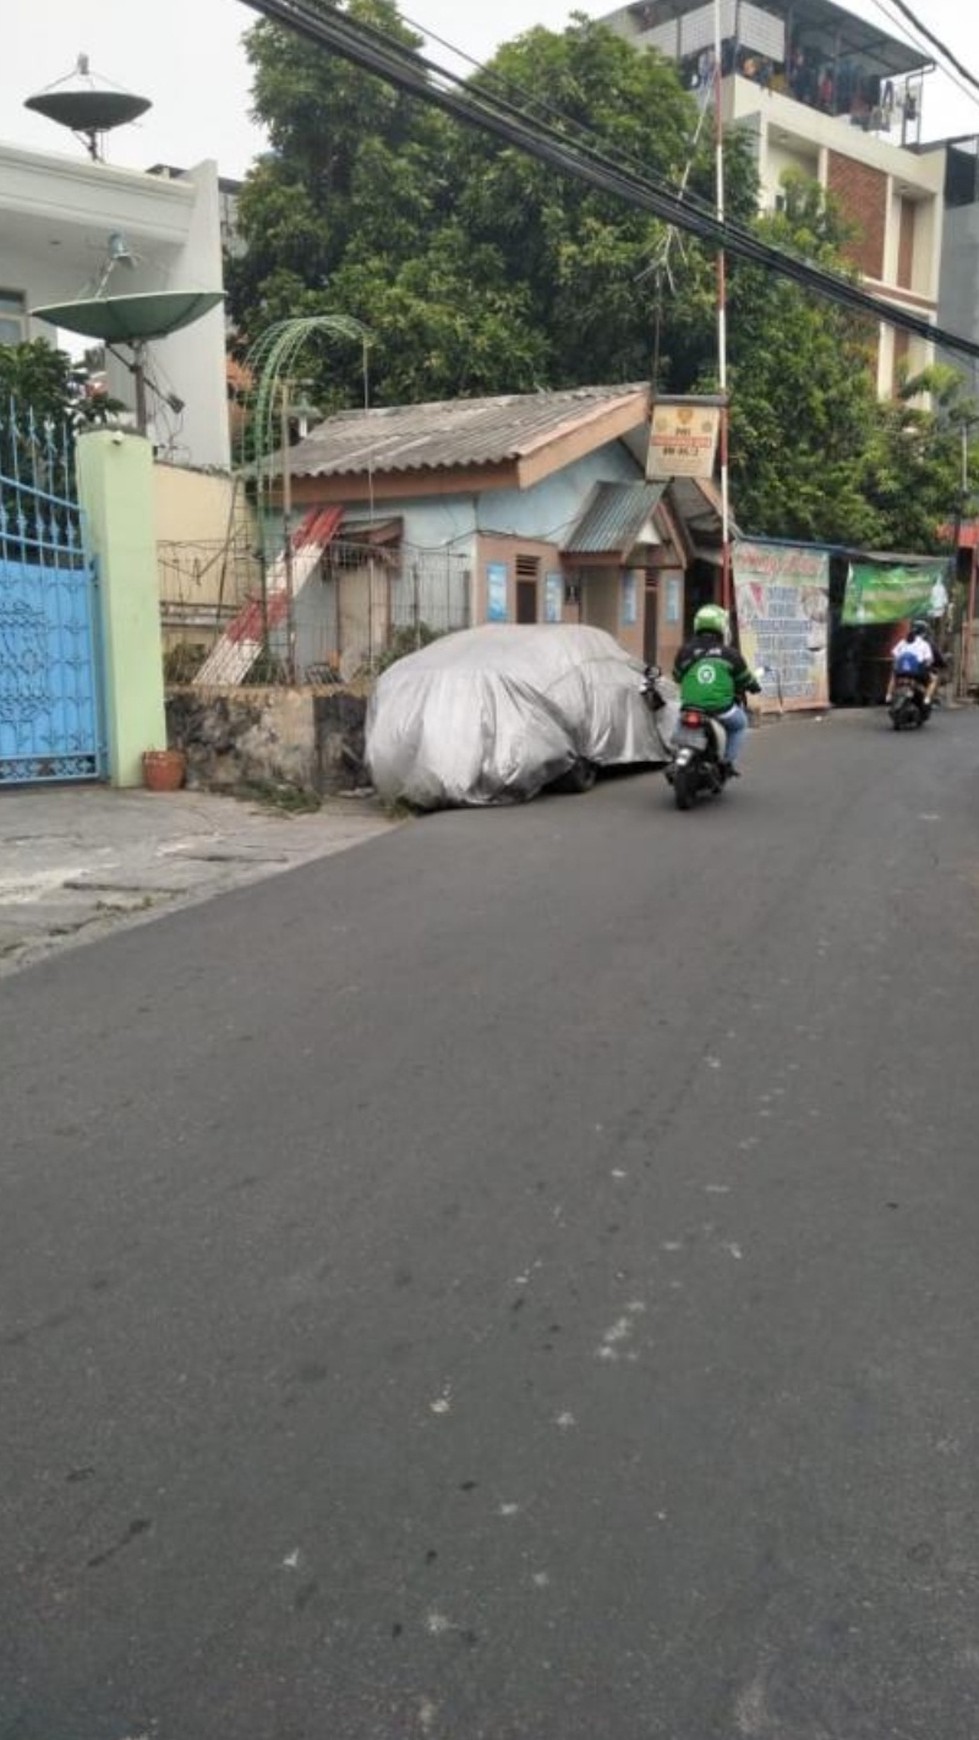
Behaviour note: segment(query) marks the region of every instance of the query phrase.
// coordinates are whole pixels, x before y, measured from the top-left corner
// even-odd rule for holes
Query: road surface
[[[19,1740],[971,1740],[979,1733],[978,1387],[979,1219],[975,1006],[979,984],[979,715],[962,710],[899,738],[874,714],[771,727],[749,742],[747,776],[716,805],[676,815],[659,776],[608,781],[587,796],[415,822],[359,849],[50,961],[0,985],[3,1100],[0,1247],[0,1738]]]

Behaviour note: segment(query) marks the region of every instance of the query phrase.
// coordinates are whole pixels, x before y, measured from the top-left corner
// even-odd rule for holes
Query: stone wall
[[[363,693],[282,688],[217,690],[170,689],[166,701],[169,745],[187,753],[189,785],[209,790],[232,791],[258,786],[278,786],[321,795],[357,789],[368,783],[364,765],[364,730],[367,700]]]

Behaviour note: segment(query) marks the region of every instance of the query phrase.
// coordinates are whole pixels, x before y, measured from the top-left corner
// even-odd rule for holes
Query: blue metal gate
[[[102,778],[105,762],[102,721],[94,562],[86,554],[82,513],[76,495],[72,432],[14,406],[0,407],[0,787],[44,782],[90,780]]]

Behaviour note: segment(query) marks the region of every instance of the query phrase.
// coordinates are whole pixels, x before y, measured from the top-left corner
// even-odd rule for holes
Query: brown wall
[[[878,280],[883,279],[884,269],[887,198],[887,179],[886,174],[833,151],[829,152],[827,184],[829,192],[836,198],[843,212],[858,232],[846,249],[847,255],[864,274]]]
[[[622,567],[612,559],[607,563],[594,560],[574,570],[574,583],[579,587],[581,601],[580,622],[598,628],[612,635],[627,652],[640,659],[644,657],[646,592],[646,574],[644,568]],[[624,618],[628,579],[631,583],[635,621],[629,623]]]
[[[478,535],[476,542],[476,568],[473,597],[473,623],[478,624],[487,622],[488,599],[487,570],[491,564],[499,563],[507,566],[507,620],[515,623],[517,619],[516,563],[518,555],[537,558],[539,565],[537,608],[537,622],[545,622],[545,592],[546,578],[549,573],[562,573],[562,564],[558,547],[552,544],[519,537]],[[576,612],[565,607],[562,589],[562,620],[576,620]]]
[[[669,673],[672,669],[675,657],[684,640],[684,575],[681,569],[663,569],[657,573],[657,661],[664,672]],[[671,601],[675,601],[678,607],[677,619],[671,622],[667,619]]]

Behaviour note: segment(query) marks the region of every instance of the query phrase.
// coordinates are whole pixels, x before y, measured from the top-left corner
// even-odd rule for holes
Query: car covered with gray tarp
[[[642,693],[643,666],[602,629],[575,625],[529,626],[499,624],[451,633],[396,661],[379,678],[368,709],[366,750],[372,781],[382,799],[426,810],[452,806],[489,805],[526,800],[554,783],[585,790],[599,768],[662,763],[677,709],[672,684],[659,682],[668,704],[656,714]]]

